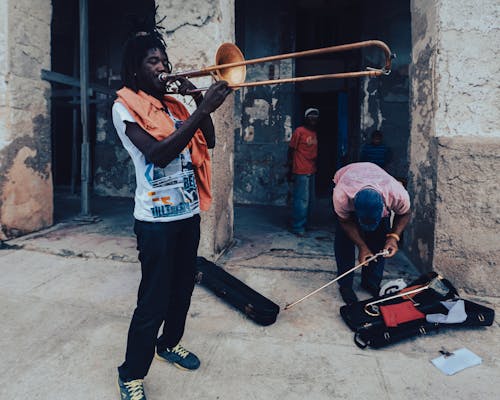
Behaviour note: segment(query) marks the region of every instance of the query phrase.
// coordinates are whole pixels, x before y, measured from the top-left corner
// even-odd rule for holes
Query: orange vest
[[[174,122],[164,110],[164,105],[157,99],[140,90],[137,93],[126,87],[117,91],[117,101],[124,105],[139,125],[148,133],[159,141],[166,138],[176,130]],[[209,209],[212,199],[211,192],[211,163],[207,144],[202,132],[198,129],[188,145],[191,155],[199,196],[200,206],[201,210],[206,211]],[[170,113],[176,118],[180,120],[186,120],[190,116],[189,112],[181,102],[170,96],[165,95],[164,100]]]

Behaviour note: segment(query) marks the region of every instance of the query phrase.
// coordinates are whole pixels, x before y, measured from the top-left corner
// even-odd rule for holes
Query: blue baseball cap
[[[378,226],[382,217],[384,206],[384,202],[381,194],[374,189],[370,188],[364,188],[356,193],[354,200],[354,206],[359,225],[363,231],[374,231]]]

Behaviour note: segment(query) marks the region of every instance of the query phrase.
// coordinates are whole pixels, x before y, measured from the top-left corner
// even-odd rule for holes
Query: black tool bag
[[[374,316],[368,315],[365,311],[365,305],[380,298],[373,298],[348,305],[341,306],[340,312],[343,319],[354,332],[354,342],[358,347],[363,348],[369,346],[373,348],[381,348],[408,338],[426,334],[441,329],[445,329],[478,326],[491,326],[494,320],[494,310],[476,303],[466,300],[464,302],[467,319],[461,323],[449,324],[428,322],[424,319],[419,319],[401,324],[396,327],[386,327],[382,315]],[[417,309],[425,314],[433,314],[438,313],[447,314],[448,310],[439,302],[447,300],[456,300],[460,299],[455,288],[446,280],[442,280],[450,289],[449,293],[444,296],[431,290],[425,290],[413,296],[413,300]],[[409,286],[426,284],[432,278],[432,274],[428,274],[412,282]],[[406,297],[387,301],[384,305],[394,304],[408,300]]]
[[[266,326],[274,323],[280,310],[279,306],[251,288],[241,281],[220,267],[202,257],[197,257],[197,272],[196,281],[211,291],[231,305],[241,311],[248,317],[257,323]]]

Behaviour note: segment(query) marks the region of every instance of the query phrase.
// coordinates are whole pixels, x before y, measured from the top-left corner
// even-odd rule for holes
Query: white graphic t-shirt
[[[167,222],[189,218],[200,212],[198,193],[189,149],[185,149],[171,162],[164,169],[146,161],[145,156],[131,141],[125,133],[126,126],[125,121],[136,122],[123,104],[117,102],[113,104],[112,113],[113,122],[122,143],[132,158],[135,167],[136,177],[136,184],[134,217],[138,220],[152,222]],[[183,122],[171,117],[177,126]]]

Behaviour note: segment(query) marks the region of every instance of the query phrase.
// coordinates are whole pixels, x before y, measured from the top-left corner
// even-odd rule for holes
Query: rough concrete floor
[[[498,321],[488,328],[449,331],[412,340],[381,350],[360,350],[353,344],[351,332],[340,318],[338,311],[341,302],[336,288],[331,287],[288,311],[280,313],[278,321],[269,327],[259,327],[201,287],[197,287],[194,293],[183,343],[201,357],[202,367],[196,372],[185,372],[155,360],[145,383],[149,399],[395,399],[409,398],[428,399],[500,399],[499,375],[500,333]],[[89,225],[67,222],[46,231],[8,242],[0,252],[0,313],[2,322],[0,340],[0,399],[118,399],[116,388],[116,367],[123,359],[127,331],[140,276],[130,224],[131,203],[126,200],[105,200],[100,209],[102,221]],[[331,279],[333,270],[331,221],[323,216],[317,216],[314,228],[305,238],[298,238],[285,231],[285,212],[281,209],[240,207],[236,209],[236,244],[218,263],[281,306],[300,297]],[[442,346],[450,350],[467,347],[483,358],[483,364],[447,378],[428,361],[437,356]],[[387,277],[413,276],[417,273],[401,253],[387,268]],[[475,298],[480,302],[498,309],[499,298]]]

